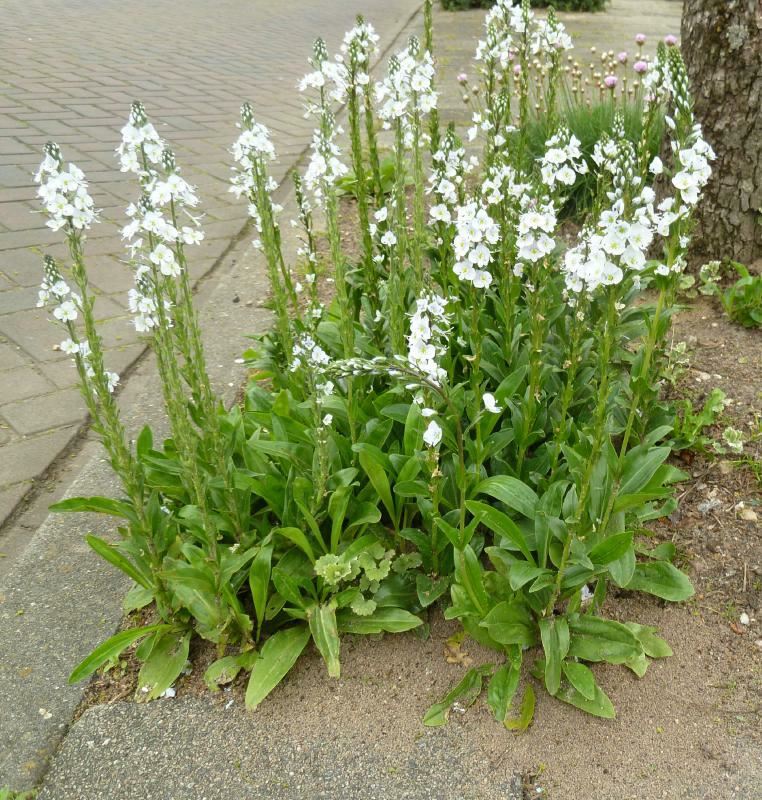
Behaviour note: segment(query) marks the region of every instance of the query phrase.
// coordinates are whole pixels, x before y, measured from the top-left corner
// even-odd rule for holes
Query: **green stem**
[[[594,420],[593,442],[581,483],[575,518],[570,522],[553,590],[545,611],[546,616],[551,614],[561,593],[562,584],[566,571],[572,542],[579,534],[583,519],[588,515],[586,507],[591,488],[592,474],[601,452],[606,432],[606,416],[610,387],[610,362],[613,346],[616,323],[616,295],[614,289],[610,287],[607,304],[607,309],[599,356],[599,373],[598,400]]]

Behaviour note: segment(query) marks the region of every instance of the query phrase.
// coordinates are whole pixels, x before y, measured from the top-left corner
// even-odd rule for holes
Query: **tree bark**
[[[694,260],[730,258],[749,265],[762,257],[762,0],[684,0],[681,31],[683,53],[691,82],[697,119],[701,122],[705,137],[717,154],[713,167],[713,174],[697,213],[698,222],[692,253]]]

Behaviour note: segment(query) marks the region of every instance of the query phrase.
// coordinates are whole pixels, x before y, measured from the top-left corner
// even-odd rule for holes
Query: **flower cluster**
[[[341,47],[341,55],[336,56],[337,61],[344,59],[348,64],[345,80],[349,91],[358,91],[364,87],[369,87],[370,83],[369,71],[370,67],[370,56],[378,53],[377,44],[380,38],[372,26],[359,18],[356,26],[350,30],[346,32]]]
[[[376,84],[375,91],[376,99],[379,104],[378,114],[385,128],[390,128],[393,120],[401,120],[404,124],[414,112],[426,114],[436,108],[438,96],[433,87],[435,72],[432,56],[427,50],[421,53],[419,44],[413,37],[408,47],[404,49],[390,59],[387,74],[384,79]]]
[[[585,228],[580,235],[580,243],[565,254],[563,269],[567,288],[570,292],[593,291],[600,286],[620,284],[627,273],[633,274],[633,282],[638,285],[639,274],[646,266],[646,253],[653,240],[655,231],[666,236],[669,231],[669,226],[678,215],[671,216],[672,198],[668,198],[660,204],[659,211],[654,209],[655,192],[646,185],[637,195],[631,190],[641,184],[632,173],[634,156],[630,143],[622,142],[616,144],[604,143],[597,157],[602,165],[612,174],[612,191],[607,193],[612,205],[601,213],[596,225]]]
[[[44,307],[54,303],[53,316],[67,331],[69,337],[60,343],[59,349],[76,360],[80,359],[82,367],[87,378],[93,378],[96,374],[90,362],[91,350],[88,340],[79,340],[74,324],[83,310],[82,298],[72,290],[62,275],[57,263],[51,256],[44,256],[44,277],[39,290],[37,307]],[[119,382],[119,374],[106,371],[104,375],[108,391],[113,392]]]
[[[61,274],[54,260],[50,257],[44,257],[44,277],[39,289],[37,307],[41,308],[49,305],[52,301],[59,304],[59,309],[64,303],[68,304],[64,310],[55,309],[54,316],[63,322],[64,318],[76,321],[79,302],[77,297],[71,293],[70,287]]]
[[[87,190],[88,185],[83,172],[75,164],[69,164],[68,170],[64,170],[62,155],[56,143],[47,143],[44,148],[44,159],[34,177],[39,186],[37,193],[49,218],[46,226],[56,231],[68,225],[73,229],[79,231],[87,229],[98,219],[92,199]]]
[[[333,61],[329,59],[324,39],[318,38],[314,43],[313,56],[309,59],[309,63],[313,70],[305,75],[298,83],[298,90],[303,93],[309,89],[318,90],[321,103],[317,105],[309,101],[306,108],[306,116],[320,113],[327,100],[344,103],[347,95],[349,75],[342,56],[338,56]]]
[[[567,128],[563,128],[546,142],[546,151],[541,162],[541,176],[545,185],[552,189],[556,188],[560,184],[570,187],[576,182],[578,175],[585,175],[588,171],[588,166],[580,148],[581,142]]]
[[[492,282],[492,275],[487,268],[492,258],[492,252],[490,248],[498,243],[500,238],[500,229],[486,209],[481,207],[475,200],[458,207],[455,223],[456,233],[453,243],[453,250],[456,261],[453,270],[459,279],[470,283],[476,288],[483,289],[489,287]]]
[[[700,125],[696,124],[692,132],[690,145],[680,148],[673,142],[677,170],[672,178],[672,184],[679,192],[681,201],[690,206],[694,206],[698,203],[701,191],[706,185],[711,175],[710,160],[714,159],[715,155],[711,147],[702,137]]]
[[[436,294],[428,294],[416,300],[416,309],[411,318],[408,339],[408,364],[437,386],[446,376],[446,372],[438,362],[447,350],[451,320],[446,308],[448,300]]]
[[[548,56],[555,53],[572,49],[573,43],[564,26],[555,19],[540,19],[530,10],[524,10],[520,4],[514,5],[513,0],[498,0],[485,17],[485,39],[478,42],[475,57],[475,61],[484,63],[487,68],[493,69],[499,74],[506,71],[515,58],[518,51],[523,45],[525,39],[528,44],[528,53],[534,56]]]
[[[122,141],[118,149],[123,171],[134,172],[139,178],[143,196],[137,202],[129,204],[125,212],[131,221],[122,228],[122,237],[126,242],[135,266],[135,289],[129,290],[128,306],[134,317],[134,326],[139,333],[149,332],[159,324],[158,306],[168,310],[170,305],[163,296],[159,285],[160,277],[176,279],[183,274],[184,257],[183,246],[200,244],[204,237],[198,221],[188,210],[196,207],[199,201],[194,189],[179,173],[173,154],[158,136],[148,119],[141,103],[135,102],[132,106],[128,123],[122,130]],[[189,224],[180,225],[179,214],[184,212]]]
[[[238,198],[245,196],[249,201],[248,212],[260,234],[263,230],[263,217],[274,218],[282,210],[281,206],[272,202],[271,196],[278,186],[277,182],[267,173],[267,163],[276,159],[276,154],[268,128],[254,120],[251,105],[247,102],[241,106],[241,121],[237,126],[242,130],[231,151],[237,166],[233,167],[230,191]],[[258,239],[253,246],[260,247],[261,243]]]
[[[517,241],[518,252],[517,257],[519,261],[538,262],[552,253],[556,245],[555,241],[551,235],[555,230],[557,222],[555,209],[552,203],[545,204],[529,208],[519,215],[518,231],[519,235]],[[518,264],[514,271],[517,275],[522,273],[523,269]]]
[[[148,267],[143,265],[137,268],[135,277],[136,287],[128,290],[128,309],[133,315],[133,322],[137,333],[148,333],[159,325],[157,302],[151,286]],[[169,312],[170,308],[169,302],[164,300],[165,311]]]
[[[328,119],[328,123],[323,126],[324,130],[314,130],[311,148],[311,157],[303,178],[305,187],[312,193],[316,203],[321,207],[324,203],[327,192],[333,187],[339,179],[348,173],[348,168],[340,159],[341,151],[335,140],[337,135],[343,132],[342,128],[336,125],[332,114],[326,110],[325,115]]]
[[[326,397],[332,394],[334,389],[334,383],[327,379],[326,375],[331,365],[331,358],[321,345],[317,343],[311,335],[305,333],[300,335],[293,345],[290,369],[292,373],[301,369],[306,370],[319,396]]]
[[[121,133],[122,140],[116,151],[119,157],[121,171],[140,175],[148,170],[150,164],[159,164],[165,145],[152,123],[148,120],[143,104],[136,102],[132,104],[127,124],[122,128]]]
[[[639,273],[646,265],[645,251],[653,239],[653,232],[645,209],[641,208],[633,221],[623,219],[624,204],[618,200],[612,208],[602,214],[595,229],[589,229],[583,232],[581,243],[565,253],[563,268],[568,291],[578,293],[583,291],[594,292],[598,287],[620,284],[626,275],[622,267]]]
[[[484,202],[489,206],[493,206],[503,202],[506,198],[510,198],[512,202],[524,202],[531,187],[528,183],[520,181],[515,169],[507,164],[497,163],[489,167],[480,188],[481,196]]]
[[[478,159],[474,156],[466,158],[466,152],[452,130],[448,130],[442,139],[439,149],[432,154],[432,167],[427,192],[434,195],[438,202],[430,210],[430,215],[433,221],[450,222],[451,218],[449,209],[453,208],[462,198],[465,186],[464,182],[465,176],[478,166]]]

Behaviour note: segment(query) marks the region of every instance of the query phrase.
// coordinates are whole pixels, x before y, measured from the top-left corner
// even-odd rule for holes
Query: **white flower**
[[[433,420],[429,422],[429,423],[424,433],[423,438],[424,443],[429,447],[434,448],[438,446],[442,438],[442,428]]]
[[[391,247],[397,243],[397,238],[395,234],[391,231],[386,231],[382,236],[380,241],[384,246]]]
[[[662,174],[663,170],[663,162],[657,155],[651,162],[649,166],[649,170],[652,174],[657,175]]]
[[[195,227],[184,226],[182,229],[182,239],[185,244],[190,245],[195,245],[200,244],[204,237],[203,231]]]
[[[438,204],[431,207],[430,214],[432,220],[448,223],[451,221],[451,214],[447,207],[443,204]]]
[[[475,288],[482,289],[488,288],[492,282],[492,276],[490,272],[485,270],[475,270],[472,280],[472,283]]]
[[[333,420],[333,416],[331,414],[327,414],[323,417],[322,422],[322,424],[327,427],[330,426]]]
[[[74,302],[70,301],[65,301],[53,311],[54,316],[59,320],[63,322],[72,321],[76,320],[78,315],[77,308]]]
[[[378,223],[382,222],[386,220],[388,216],[388,209],[385,207],[379,209],[374,213],[374,217]]]
[[[490,393],[483,393],[482,400],[486,410],[492,413],[496,414],[502,412],[502,407],[498,406],[495,399],[494,395]]]

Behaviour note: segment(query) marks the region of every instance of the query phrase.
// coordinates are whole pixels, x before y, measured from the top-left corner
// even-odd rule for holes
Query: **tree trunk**
[[[691,82],[697,119],[701,122],[705,137],[717,154],[713,167],[713,174],[697,213],[698,225],[694,239],[693,257],[704,260],[729,258],[750,265],[762,256],[762,0],[684,0],[681,31],[683,52]]]

